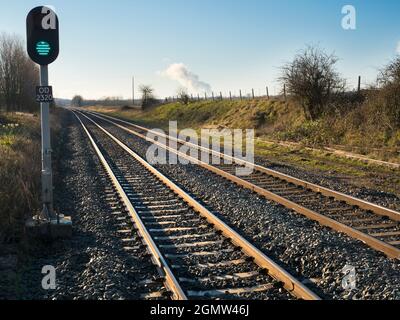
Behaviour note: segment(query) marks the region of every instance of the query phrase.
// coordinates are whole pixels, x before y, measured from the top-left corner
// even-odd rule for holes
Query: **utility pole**
[[[255,96],[254,89],[252,89],[252,95],[253,101],[255,98]]]
[[[240,90],[239,89],[240,93],[240,100],[242,100],[242,91]]]
[[[135,79],[136,78],[132,77],[132,102],[134,106],[135,104]]]
[[[358,94],[360,94],[361,90],[361,76],[359,76],[358,79]]]
[[[267,85],[266,88],[267,99],[269,99],[269,89]]]

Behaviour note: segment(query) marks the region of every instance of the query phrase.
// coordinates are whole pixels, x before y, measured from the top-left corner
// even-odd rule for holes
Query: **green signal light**
[[[37,53],[41,56],[48,56],[51,50],[49,43],[42,41],[41,41],[36,44],[36,49]]]

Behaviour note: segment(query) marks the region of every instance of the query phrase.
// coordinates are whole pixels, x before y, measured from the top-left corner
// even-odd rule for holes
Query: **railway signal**
[[[29,12],[26,20],[27,42],[27,48],[28,54],[32,61],[40,65],[40,86],[36,88],[36,101],[40,102],[41,112],[42,157],[42,196],[43,208],[41,218],[50,223],[50,230],[51,236],[60,237],[69,236],[71,228],[71,221],[69,217],[61,216],[55,213],[53,202],[53,179],[51,157],[52,159],[52,153],[50,135],[49,110],[50,102],[53,101],[52,87],[48,85],[48,65],[54,62],[57,58],[59,54],[59,20],[54,10],[46,6],[40,6],[34,8]]]
[[[45,6],[41,6],[33,9],[28,14],[26,22],[27,32],[27,48],[29,57],[36,63],[42,66],[51,64],[53,62],[57,59],[59,52],[59,23],[58,18],[54,11],[50,8]]]

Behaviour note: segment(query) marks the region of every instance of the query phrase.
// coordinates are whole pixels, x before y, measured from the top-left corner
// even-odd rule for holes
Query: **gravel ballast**
[[[73,220],[73,239],[48,243],[38,243],[30,246],[29,256],[20,262],[20,267],[17,271],[20,281],[15,296],[8,298],[25,300],[36,299],[97,299],[112,300],[139,299],[151,292],[165,291],[156,268],[152,263],[144,248],[134,252],[126,251],[122,238],[132,238],[131,247],[140,246],[141,242],[134,233],[119,235],[120,223],[108,200],[105,193],[108,182],[98,159],[90,145],[86,135],[74,116],[71,112],[63,111],[61,117],[63,131],[61,145],[59,152],[61,157],[56,166],[57,175],[55,186],[55,207],[57,211],[66,215],[71,215]],[[56,290],[43,290],[41,283],[44,276],[41,272],[45,265],[55,266],[56,270]],[[121,213],[121,217],[127,214]]]
[[[94,125],[84,118],[84,123],[115,173],[119,176],[119,180],[124,187],[125,191],[132,200],[134,207],[148,229],[159,249],[172,267],[174,275],[181,283],[182,288],[186,291],[193,291],[197,292],[219,290],[220,294],[207,292],[208,297],[233,299],[244,298],[243,293],[228,295],[221,293],[226,289],[252,288],[263,285],[271,285],[270,289],[259,292],[254,292],[245,294],[246,299],[277,300],[295,299],[289,292],[284,290],[279,283],[261,270],[259,266],[252,261],[247,261],[248,256],[244,255],[240,250],[214,228],[197,212],[190,208],[186,202],[175,194],[155,176],[149,174],[146,168],[126,152]],[[175,239],[168,236],[177,236],[176,231],[161,231],[167,228],[186,228],[186,226],[195,230],[186,231],[186,235],[197,235],[196,238]],[[171,196],[175,201],[167,206],[159,204],[155,208],[142,203],[151,201],[155,205],[155,200],[147,200],[151,197],[158,196],[163,199]],[[223,267],[205,266],[210,263],[221,263],[228,262],[242,258],[243,262],[239,264],[227,265]],[[247,273],[253,273],[249,276],[234,276]],[[160,235],[169,238],[160,240]],[[160,212],[161,208],[164,208],[164,212]],[[181,215],[177,219],[175,215]]]
[[[312,171],[312,172],[289,165],[273,162],[257,157],[256,159],[256,163],[285,174],[314,183],[333,190],[344,193],[363,200],[367,201],[395,210],[400,211],[400,198],[394,194],[378,190],[378,185],[375,190],[363,187],[359,187],[341,180],[333,174],[326,175],[321,172]]]
[[[161,171],[195,197],[201,201],[235,229],[295,276],[308,282],[310,287],[326,299],[400,299],[400,262],[390,259],[360,242],[340,233],[321,226],[317,223],[289,210],[271,202],[247,190],[241,188],[195,165],[158,165]],[[98,121],[109,129],[111,133],[120,138],[142,156],[146,155],[149,144],[140,139],[104,122]],[[342,270],[347,264],[355,267],[357,277],[356,290],[344,290],[341,283],[344,278]]]

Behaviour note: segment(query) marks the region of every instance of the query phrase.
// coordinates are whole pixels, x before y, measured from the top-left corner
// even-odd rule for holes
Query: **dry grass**
[[[24,221],[26,217],[36,211],[39,207],[40,185],[41,160],[40,151],[40,132],[39,119],[36,117],[21,115],[8,115],[2,114],[0,117],[0,223],[0,242],[9,239],[19,238],[22,230]]]
[[[214,101],[190,103],[186,106],[179,103],[172,103],[148,110],[142,111],[108,107],[92,107],[91,109],[132,120],[150,126],[162,128],[167,128],[169,120],[178,120],[179,128],[192,128],[197,129],[214,125],[231,128],[255,128],[257,136],[272,141],[279,141],[296,142],[302,145],[315,148],[330,147],[361,154],[381,160],[400,162],[400,130],[389,129],[380,103],[374,99],[368,99],[366,103],[343,106],[339,109],[331,108],[329,112],[316,121],[307,121],[301,107],[293,101],[286,102],[275,100],[256,99],[241,101]]]

